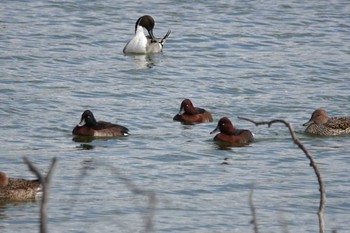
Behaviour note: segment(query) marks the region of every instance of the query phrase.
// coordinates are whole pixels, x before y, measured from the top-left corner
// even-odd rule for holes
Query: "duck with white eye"
[[[171,31],[170,29],[163,38],[155,38],[154,33],[153,35],[153,30],[155,23],[154,19],[148,15],[144,15],[137,20],[135,26],[135,34],[133,38],[127,43],[123,50],[123,54],[143,54],[158,53],[162,52],[162,51],[166,38],[170,35]],[[147,30],[149,35],[146,36],[143,29]]]

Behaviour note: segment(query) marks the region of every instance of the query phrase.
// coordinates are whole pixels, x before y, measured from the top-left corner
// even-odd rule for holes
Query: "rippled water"
[[[28,157],[45,173],[52,158],[57,157],[59,161],[53,179],[49,205],[49,232],[140,232],[144,227],[145,216],[149,216],[147,196],[133,194],[123,178],[129,179],[137,187],[155,192],[157,201],[153,218],[154,232],[252,232],[251,215],[248,199],[249,193],[254,183],[254,200],[260,232],[317,232],[319,195],[316,178],[305,157],[292,142],[287,129],[280,125],[257,127],[235,116],[245,116],[255,120],[286,119],[292,123],[298,136],[318,162],[327,192],[325,219],[327,233],[334,229],[340,232],[349,232],[350,186],[349,170],[350,158],[349,137],[311,137],[303,134],[302,123],[306,122],[315,108],[323,107],[332,115],[349,115],[350,57],[350,4],[346,1],[229,1],[198,1],[194,3],[186,1],[40,1],[4,1],[0,5],[0,66],[1,170],[15,177],[34,178],[22,161],[23,155]],[[153,15],[156,21],[154,32],[158,36],[164,35],[169,28],[172,32],[162,54],[151,56],[123,56],[122,49],[133,33],[135,20],[143,14]],[[81,114],[85,109],[91,109],[98,120],[107,120],[127,126],[131,134],[128,138],[85,142],[72,141],[71,129],[79,122]],[[38,232],[39,202],[29,203],[9,203],[0,205],[0,232]],[[212,142],[210,133],[221,116],[227,116],[240,128],[251,129],[256,135],[256,142],[246,147],[222,149]],[[185,126],[172,121],[183,98],[191,98],[194,104],[213,112],[214,123]],[[228,165],[222,165],[224,158],[228,158]]]

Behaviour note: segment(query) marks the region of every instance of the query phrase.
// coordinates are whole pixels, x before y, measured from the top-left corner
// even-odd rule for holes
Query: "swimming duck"
[[[37,195],[41,194],[42,192],[40,185],[39,180],[30,180],[15,178],[9,178],[4,172],[0,172],[0,200],[23,201],[29,200],[33,200],[35,199]]]
[[[226,117],[224,117],[219,120],[217,127],[209,134],[212,134],[218,131],[219,129],[220,133],[219,133],[215,136],[213,140],[215,141],[219,141],[224,142],[235,144],[247,144],[253,141],[254,137],[254,135],[249,130],[241,129],[236,129],[233,125],[231,121]]]
[[[190,99],[184,99],[181,104],[179,113],[174,116],[172,120],[178,121],[189,124],[199,123],[208,122],[212,122],[213,120],[211,113],[202,108],[194,107]]]
[[[309,121],[303,124],[303,126],[308,126],[305,130],[306,133],[318,135],[328,136],[332,136],[345,134],[349,134],[350,132],[350,117],[329,117],[327,113],[324,109],[316,109],[312,114],[312,115]]]
[[[170,35],[171,31],[169,30],[166,35],[162,38],[155,38],[154,33],[153,35],[153,30],[155,23],[154,19],[149,15],[144,15],[137,20],[135,26],[135,34],[133,38],[127,43],[123,50],[123,54],[141,54],[158,53],[162,51],[166,38]],[[147,37],[144,33],[144,28],[147,30],[149,35]]]
[[[81,117],[80,123],[73,129],[72,134],[74,135],[85,136],[106,137],[127,136],[129,131],[126,127],[108,122],[102,121],[96,121],[96,120],[93,114],[90,110],[85,110],[87,111],[84,111]]]

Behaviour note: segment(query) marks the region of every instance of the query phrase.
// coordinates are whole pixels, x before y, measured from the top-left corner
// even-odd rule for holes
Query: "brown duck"
[[[178,121],[182,122],[186,124],[191,124],[208,122],[212,122],[213,120],[211,113],[202,108],[194,107],[190,99],[184,99],[181,104],[179,113],[174,116],[173,119],[174,121]]]
[[[308,126],[305,130],[306,133],[318,135],[328,136],[332,136],[345,134],[349,134],[350,132],[350,117],[329,117],[327,113],[324,109],[316,109],[312,114],[312,115],[309,121],[303,124],[303,126]]]
[[[209,134],[211,134],[216,133],[214,132],[221,131],[214,138],[213,140],[216,141],[224,142],[232,144],[238,144],[242,145],[244,144],[248,144],[254,140],[254,135],[251,131],[244,129],[238,129],[234,127],[231,121],[226,117],[222,117],[219,121],[216,128]]]
[[[22,201],[30,200],[34,200],[38,194],[42,192],[39,181],[37,180],[30,180],[15,178],[9,178],[4,172],[0,172],[0,200]]]

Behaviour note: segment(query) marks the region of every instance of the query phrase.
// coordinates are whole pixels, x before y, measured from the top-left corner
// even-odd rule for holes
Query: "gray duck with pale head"
[[[312,114],[312,115],[309,121],[303,124],[303,126],[308,126],[305,130],[306,133],[317,135],[328,136],[334,136],[338,135],[349,134],[350,132],[350,116],[340,117],[329,117],[327,113],[324,109],[316,109]]]

